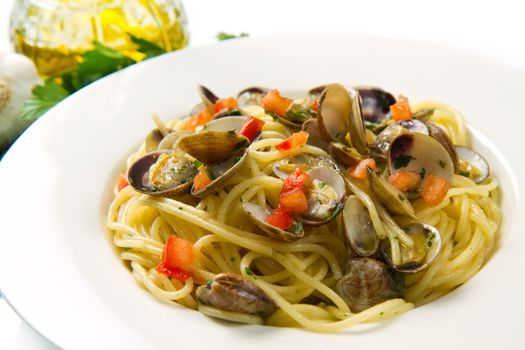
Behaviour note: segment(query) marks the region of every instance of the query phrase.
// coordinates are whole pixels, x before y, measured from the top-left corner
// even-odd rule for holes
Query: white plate
[[[135,66],[92,85],[66,100],[33,125],[12,148],[0,164],[1,195],[0,200],[0,288],[9,302],[26,321],[60,347],[93,349],[140,348],[232,348],[269,349],[276,346],[295,348],[323,347],[332,349],[415,348],[516,348],[516,342],[525,340],[525,295],[523,209],[518,197],[523,196],[525,169],[523,161],[523,113],[524,73],[486,59],[443,47],[379,37],[331,35],[327,36],[298,36],[236,41],[169,54]],[[152,127],[149,115],[154,111],[166,119],[184,115],[198,100],[196,85],[202,82],[222,95],[230,95],[249,85],[275,86],[283,90],[302,90],[325,82],[343,82],[353,85],[372,84],[407,95],[413,100],[440,99],[463,111],[471,124],[484,135],[476,138],[476,146],[493,165],[493,171],[502,184],[504,216],[503,237],[500,248],[484,269],[466,285],[438,301],[410,312],[379,328],[328,335],[290,329],[234,325],[211,320],[194,311],[159,302],[138,286],[112,249],[104,228],[105,213],[111,198],[111,187],[126,157]]]

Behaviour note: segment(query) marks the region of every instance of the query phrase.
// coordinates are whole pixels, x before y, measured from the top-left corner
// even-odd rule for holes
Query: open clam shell
[[[411,120],[405,120],[401,121],[391,124],[378,134],[374,142],[370,147],[372,153],[376,158],[385,159],[388,157],[388,153],[392,142],[395,138],[403,134],[411,132],[414,133],[421,133],[429,136],[429,131],[427,126],[422,122],[418,120],[413,119]]]
[[[164,137],[159,143],[157,147],[158,150],[165,150],[176,149],[176,145],[179,139],[184,136],[191,134],[191,132],[189,131],[174,131]]]
[[[450,184],[454,174],[454,163],[449,153],[442,144],[432,137],[418,133],[408,133],[397,137],[392,143],[388,155],[388,161],[390,173],[393,174],[397,171],[412,171],[421,175],[422,179],[431,174],[439,177],[445,180]]]
[[[207,170],[213,181],[205,187],[197,191],[193,186],[191,194],[199,198],[203,198],[216,192],[221,189],[228,180],[238,172],[247,158],[247,147],[250,143],[248,139],[232,130],[233,131],[205,131],[185,136],[179,139],[177,146],[179,149],[194,158],[205,164]]]
[[[431,123],[426,123],[429,131],[429,135],[437,141],[446,149],[450,156],[452,160],[454,168],[457,172],[459,165],[458,161],[458,156],[456,150],[452,141],[446,132],[440,127],[436,125]]]
[[[273,238],[279,240],[287,242],[296,241],[304,236],[305,232],[301,224],[296,223],[292,226],[290,230],[284,230],[274,226],[266,222],[266,221],[271,214],[272,213],[270,209],[262,207],[256,204],[247,202],[242,205],[243,209],[253,223],[263,230],[268,236]]]
[[[238,93],[237,98],[238,104],[240,108],[243,108],[254,105],[261,105],[261,100],[271,89],[264,87],[259,87],[255,86],[253,87],[249,87],[243,90]]]
[[[483,181],[490,176],[490,169],[487,161],[478,153],[469,148],[460,146],[455,146],[456,151],[459,159],[459,171],[461,175],[466,176],[472,179],[475,183],[479,183]]]
[[[127,175],[129,184],[138,192],[151,195],[174,196],[188,192],[190,189],[197,170],[189,160],[185,157],[172,151],[155,151],[144,155],[132,164],[128,170]]]
[[[406,247],[400,243],[400,261],[396,264],[391,257],[390,243],[386,240],[381,243],[381,252],[388,264],[394,269],[400,272],[409,273],[414,273],[422,270],[428,267],[436,258],[440,253],[442,244],[440,232],[433,226],[422,223],[414,223],[402,228],[412,239],[414,243],[413,247]]]
[[[301,220],[305,225],[316,226],[325,224],[336,218],[343,208],[343,202],[346,192],[346,187],[343,179],[337,170],[330,167],[320,166],[307,171],[309,178],[309,183],[305,185],[306,189],[306,195],[308,202],[308,210],[300,215]]]
[[[228,116],[219,119],[215,119],[211,121],[204,125],[202,131],[233,131],[238,132],[244,124],[248,119],[248,117],[242,116]]]
[[[343,217],[344,229],[347,240],[355,252],[361,256],[365,256],[366,257],[375,254],[379,246],[379,239],[372,224],[368,210],[358,197],[354,195],[351,195],[346,199],[343,211]]]
[[[393,95],[386,91],[376,87],[365,86],[355,87],[355,88],[359,93],[362,99],[362,104],[361,109],[364,120],[372,123],[379,124],[389,118],[390,108],[389,110],[390,105],[395,104],[396,100]]]
[[[339,84],[329,84],[323,91],[320,97],[318,112],[318,124],[321,135],[328,141],[345,142],[345,138],[350,129],[349,125],[352,111],[352,97],[347,89],[343,86]]]
[[[220,98],[216,95],[209,89],[206,87],[202,85],[198,85],[198,91],[203,105],[210,110],[213,111],[213,106]]]
[[[310,118],[302,124],[302,130],[307,132],[309,135],[307,143],[310,145],[320,148],[324,150],[328,149],[329,144],[323,137],[320,131],[318,126],[319,120],[318,118]]]
[[[357,164],[362,158],[361,154],[354,148],[341,143],[331,142],[329,145],[328,150],[330,154],[338,164],[348,167]]]
[[[388,208],[393,213],[410,217],[415,219],[415,212],[406,194],[398,189],[375,171],[368,167],[367,167],[369,183],[371,188],[378,200]]]

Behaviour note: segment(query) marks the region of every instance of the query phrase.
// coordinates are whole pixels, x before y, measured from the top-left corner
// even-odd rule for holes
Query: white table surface
[[[275,0],[253,1],[229,0],[185,0],[185,6],[189,21],[191,36],[191,47],[215,42],[214,36],[220,31],[236,33],[244,31],[255,37],[288,33],[341,32],[375,34],[421,40],[456,47],[490,57],[525,71],[525,22],[523,18],[525,11],[525,3],[521,0],[476,1],[442,0],[436,1],[342,0]],[[0,298],[0,349],[57,349],[52,344],[39,335],[21,320],[5,301]],[[11,50],[8,34],[8,19],[10,10],[14,0],[0,0],[0,51]]]

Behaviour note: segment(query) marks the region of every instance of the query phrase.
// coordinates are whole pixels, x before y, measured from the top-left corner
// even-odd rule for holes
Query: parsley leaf
[[[468,171],[459,171],[459,175],[469,178],[470,178],[470,172]]]
[[[446,166],[446,162],[442,160],[439,160],[439,165],[441,168],[445,168]]]
[[[144,59],[148,59],[166,53],[165,49],[157,45],[156,44],[146,40],[135,36],[131,34],[127,34],[129,35],[132,42],[138,46],[138,51],[145,54],[146,55]]]
[[[303,230],[303,226],[302,222],[295,222],[291,228],[293,233],[296,234],[300,234]]]
[[[294,104],[287,110],[286,114],[286,118],[291,121],[296,121],[303,122],[307,120],[313,116],[315,114],[308,108],[302,106],[298,104]]]
[[[69,96],[69,92],[51,80],[47,80],[43,85],[36,85],[32,91],[32,97],[25,101],[21,110],[20,115],[20,119],[32,120],[38,118],[59,102],[68,96]]]
[[[394,168],[397,169],[405,167],[409,164],[412,159],[416,159],[410,155],[399,155],[394,161]]]
[[[426,174],[426,169],[423,167],[422,167],[419,174],[422,180],[425,178]]]
[[[224,32],[219,32],[216,37],[219,41],[221,41],[233,39],[237,38],[248,37],[249,35],[248,33],[242,32],[238,35],[233,34]]]
[[[250,276],[255,279],[257,279],[256,275],[254,273],[249,267],[245,267],[245,273],[249,276]]]
[[[200,160],[196,160],[193,162],[193,166],[197,169],[199,169],[202,165],[203,167],[203,162],[199,161]]]

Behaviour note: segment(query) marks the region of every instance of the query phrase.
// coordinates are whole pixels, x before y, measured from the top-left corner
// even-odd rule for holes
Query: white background
[[[341,0],[251,0],[186,0],[184,3],[189,21],[191,36],[190,46],[202,45],[215,42],[214,36],[220,31],[238,33],[244,31],[255,37],[288,33],[342,32],[374,34],[396,37],[416,39],[454,47],[484,55],[525,70],[525,6],[522,0],[475,1],[447,0],[434,1],[376,0],[345,1]],[[4,300],[0,299],[0,349],[55,349],[52,345],[42,338],[21,321]],[[8,19],[13,0],[0,0],[0,51],[10,50],[8,31]],[[314,41],[311,50],[316,50]]]

